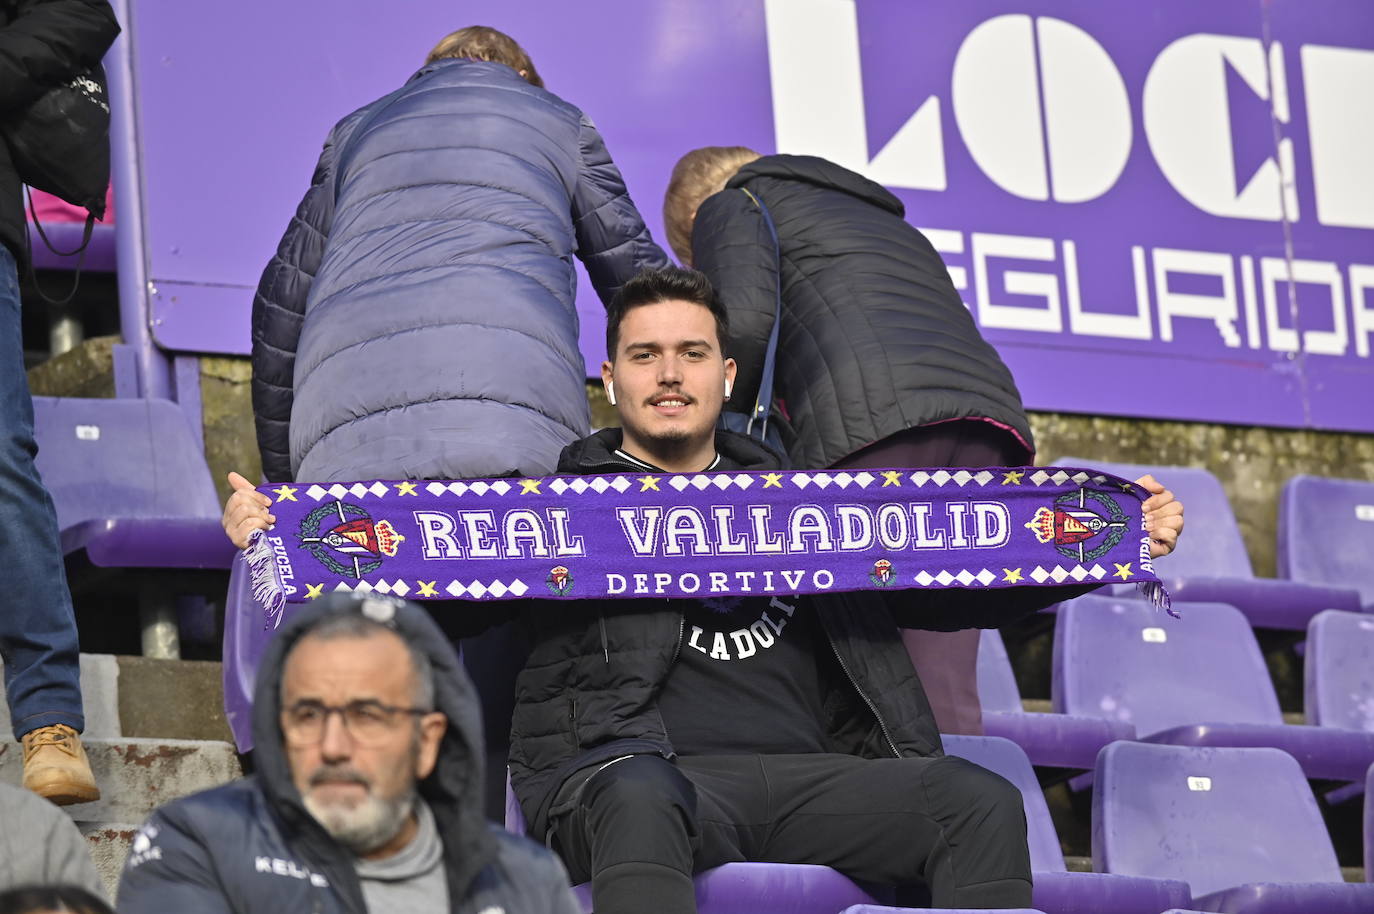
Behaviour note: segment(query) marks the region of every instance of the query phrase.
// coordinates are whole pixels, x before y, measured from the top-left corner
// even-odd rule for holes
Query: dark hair
[[[426,64],[449,58],[490,61],[506,65],[520,73],[529,83],[537,87],[544,88],[544,84],[527,52],[512,38],[499,30],[484,26],[470,26],[446,35],[427,55]]]
[[[115,914],[105,901],[84,888],[68,885],[53,886],[31,886],[14,888],[0,893],[0,914],[29,914],[52,911],[67,912],[74,914]]]
[[[606,341],[608,357],[613,362],[618,348],[620,326],[626,314],[633,308],[668,301],[687,301],[708,308],[715,321],[718,340],[723,356],[729,333],[728,315],[708,279],[702,272],[670,266],[665,268],[644,270],[627,282],[617,293],[607,308]]]

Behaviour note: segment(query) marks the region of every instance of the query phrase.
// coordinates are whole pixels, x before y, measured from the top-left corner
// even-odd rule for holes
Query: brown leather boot
[[[77,732],[68,726],[58,724],[37,729],[23,736],[24,764],[23,786],[58,805],[65,805],[94,801],[100,799],[100,791],[95,782],[86,753]]]

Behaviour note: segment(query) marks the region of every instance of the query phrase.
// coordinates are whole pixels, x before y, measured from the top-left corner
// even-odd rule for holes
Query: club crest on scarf
[[[1081,488],[1075,493],[1065,493],[1054,500],[1053,508],[1041,506],[1026,525],[1041,543],[1053,543],[1061,555],[1079,562],[1095,560],[1106,554],[1121,541],[1127,530],[1127,516],[1118,503],[1106,494]]]
[[[551,593],[561,597],[567,595],[573,588],[575,581],[568,568],[562,565],[558,565],[551,569],[545,583]]]
[[[876,561],[869,575],[870,580],[876,587],[888,587],[895,579],[893,564],[890,560],[884,558]]]
[[[395,556],[400,544],[404,539],[387,520],[374,521],[366,510],[358,506],[337,501],[314,508],[302,521],[299,533],[301,545],[333,573],[360,579],[381,567],[384,558]]]

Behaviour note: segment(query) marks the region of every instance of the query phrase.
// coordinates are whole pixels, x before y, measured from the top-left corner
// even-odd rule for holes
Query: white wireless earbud
[[[732,383],[728,380],[725,385],[724,392],[724,396],[727,400],[730,398],[732,390]]]
[[[606,394],[609,404],[615,407],[616,401],[613,382],[607,382],[605,386]]]

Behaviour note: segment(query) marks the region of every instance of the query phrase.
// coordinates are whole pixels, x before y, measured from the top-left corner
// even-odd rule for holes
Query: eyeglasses
[[[330,715],[338,713],[351,737],[360,744],[374,745],[383,743],[397,730],[399,716],[422,716],[431,712],[425,709],[387,705],[373,700],[357,700],[342,706],[334,706],[311,700],[303,700],[282,711],[282,729],[287,742],[298,747],[314,745],[321,741]]]

